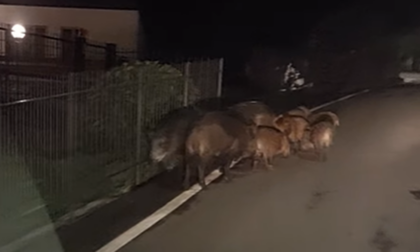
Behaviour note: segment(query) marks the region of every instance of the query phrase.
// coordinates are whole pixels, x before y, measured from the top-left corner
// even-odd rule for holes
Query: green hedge
[[[88,94],[86,106],[89,112],[85,122],[86,134],[91,137],[82,136],[82,141],[85,140],[83,146],[88,149],[102,152],[104,147],[110,151],[125,151],[128,149],[132,149],[136,146],[137,136],[140,132],[145,133],[152,129],[160,118],[169,111],[178,107],[182,106],[184,97],[184,78],[181,72],[170,65],[164,64],[157,62],[146,61],[142,62],[127,63],[108,72],[102,82],[95,85],[93,92]],[[91,143],[97,143],[100,142],[100,146],[91,146]],[[141,139],[145,140],[145,135]],[[92,137],[97,139],[93,141]]]

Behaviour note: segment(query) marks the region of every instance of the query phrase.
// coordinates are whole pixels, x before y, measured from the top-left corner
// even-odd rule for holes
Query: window
[[[73,28],[62,28],[61,31],[61,40],[62,38],[61,45],[61,53],[62,59],[64,62],[71,63],[73,59],[74,47],[73,48],[74,42],[74,40],[76,36],[76,30]]]
[[[46,54],[46,49],[48,40],[46,39],[47,27],[45,26],[34,26],[32,30],[33,30],[34,34],[34,44],[33,48],[34,52],[33,51],[34,58],[38,60],[42,60],[45,58]]]
[[[4,30],[0,30],[0,56],[5,56],[6,54],[6,32],[8,31]]]

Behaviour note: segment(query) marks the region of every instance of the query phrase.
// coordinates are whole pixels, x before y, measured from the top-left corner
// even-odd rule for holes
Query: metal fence
[[[8,73],[0,74],[0,87],[2,95],[0,102],[0,153],[23,159],[29,172],[36,183],[46,203],[52,218],[56,220],[70,211],[96,200],[118,195],[143,182],[160,172],[148,164],[148,133],[165,114],[172,110],[195,102],[199,100],[220,96],[223,60],[219,59],[210,59],[170,64],[158,64],[151,62],[142,62],[116,68],[111,71],[96,71],[32,77]],[[14,174],[1,174],[3,180]]]
[[[59,74],[77,71],[88,71],[109,69],[128,59],[137,58],[135,53],[118,47],[116,44],[108,43],[101,43],[88,40],[79,33],[77,29],[65,29],[58,35],[47,32],[45,27],[37,27],[39,26],[28,27],[23,38],[12,36],[11,26],[7,24],[0,24],[0,71],[18,74],[23,74],[37,76],[45,72]]]

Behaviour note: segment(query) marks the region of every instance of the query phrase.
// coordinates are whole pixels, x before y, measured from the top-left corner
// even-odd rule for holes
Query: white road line
[[[104,246],[95,252],[115,252],[117,251],[130,242],[143,233],[155,224],[170,214],[188,200],[202,190],[201,186],[198,184],[194,184],[190,189],[183,192],[175,198],[162,207],[152,214],[108,243]],[[343,97],[327,103],[321,105],[311,109],[311,111],[315,111],[335,103],[346,100],[369,91],[368,89],[349,95]],[[207,184],[209,184],[221,176],[221,172],[218,170],[216,170],[211,173],[205,178]]]
[[[369,89],[365,89],[365,90],[355,93],[348,95],[332,101],[318,106],[311,109],[309,110],[314,111],[315,111],[328,106],[338,102],[346,100],[358,95],[365,93],[369,91]]]
[[[98,250],[96,252],[115,252],[124,246],[144,232],[158,222],[170,214],[189,199],[195,195],[203,189],[199,184],[194,184],[190,189],[183,192],[172,200],[159,209],[155,212],[128,230],[120,235]],[[221,176],[221,172],[218,170],[216,170],[211,173],[205,178],[206,184],[209,184]]]

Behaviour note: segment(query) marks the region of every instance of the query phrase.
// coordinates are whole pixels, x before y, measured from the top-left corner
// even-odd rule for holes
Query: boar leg
[[[229,164],[224,164],[222,167],[223,176],[225,181],[231,181],[232,177],[231,169],[239,163],[242,159],[242,157],[240,157],[236,159],[235,158],[229,160],[233,160],[228,163]]]
[[[253,171],[257,170],[259,161],[260,158],[258,157],[254,157],[252,161],[252,165],[251,170]]]
[[[198,175],[199,183],[202,188],[202,189],[206,189],[205,176],[205,166],[199,166],[198,169]]]
[[[296,153],[300,151],[301,149],[302,144],[302,140],[299,140],[296,144],[295,148],[296,152]]]
[[[271,158],[270,158],[267,156],[265,156],[264,159],[267,170],[274,170],[273,167],[272,163]]]
[[[297,144],[296,142],[290,142],[290,153],[293,155],[297,154],[298,151]]]
[[[191,171],[189,166],[187,164],[185,167],[184,175],[183,186],[184,190],[188,190],[190,186],[190,181]]]
[[[285,158],[289,158],[291,154],[291,150],[292,151],[290,147],[289,148],[285,147],[285,149],[284,147],[281,153],[284,159]],[[296,153],[297,155],[299,151],[296,151]]]
[[[322,149],[316,149],[316,154],[318,161],[323,162],[327,161],[326,160],[326,154],[324,150]]]
[[[261,152],[258,151],[254,154],[253,158],[252,167],[252,171],[254,171],[258,170],[259,166],[259,165],[261,162],[263,158],[263,154]]]
[[[230,170],[231,169],[231,165],[223,165],[222,169],[223,175],[224,180],[228,182],[231,181],[232,178]]]
[[[294,154],[297,154],[299,152],[301,144],[300,141],[298,141],[294,143],[292,148],[290,149],[293,149]]]

